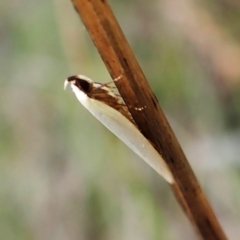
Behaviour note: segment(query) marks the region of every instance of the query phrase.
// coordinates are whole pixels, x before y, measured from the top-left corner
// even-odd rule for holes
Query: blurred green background
[[[0,239],[9,240],[77,240],[81,239],[114,240],[196,239],[195,232],[174,197],[167,183],[109,132],[79,104],[70,89],[63,91],[63,81],[68,76],[81,73],[97,81],[104,82],[110,81],[110,77],[97,52],[69,0],[39,1],[0,1],[0,163]],[[239,0],[205,1],[190,0],[128,1],[111,0],[110,3],[136,56],[175,132],[195,172],[229,239],[240,239],[240,193],[239,189],[240,171],[240,6]]]

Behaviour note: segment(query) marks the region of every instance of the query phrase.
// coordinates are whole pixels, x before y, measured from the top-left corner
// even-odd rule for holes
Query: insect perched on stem
[[[65,79],[64,86],[65,89],[70,82],[71,87],[77,98],[85,108],[89,110],[98,120],[121,140],[131,149],[144,160],[164,178],[168,182],[172,184],[174,181],[172,174],[161,156],[139,130],[134,121],[127,107],[121,97],[113,92],[109,86],[108,88],[109,83],[105,84],[94,82],[88,77],[81,75],[75,75]],[[145,108],[145,106],[135,109],[142,112]],[[120,77],[114,81],[120,80]]]

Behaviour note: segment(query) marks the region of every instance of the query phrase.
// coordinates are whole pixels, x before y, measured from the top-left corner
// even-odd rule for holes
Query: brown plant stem
[[[222,240],[227,239],[200,186],[175,136],[150,87],[130,47],[127,42],[123,33],[119,26],[115,17],[108,4],[105,0],[72,0],[74,5],[100,54],[112,78],[116,78],[122,76],[120,80],[115,82],[118,89],[141,132],[153,145],[166,162],[174,177],[175,181],[171,186],[174,193],[197,231],[199,235],[200,239],[215,240]],[[142,111],[136,110],[145,107]]]

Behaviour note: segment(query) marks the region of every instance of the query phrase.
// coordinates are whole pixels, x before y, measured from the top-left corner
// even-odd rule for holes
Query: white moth
[[[137,127],[127,107],[122,100],[120,96],[117,95],[107,87],[107,84],[102,84],[94,82],[86,76],[80,75],[75,75],[77,76],[72,76],[66,79],[64,83],[64,87],[65,89],[70,82],[71,87],[77,98],[85,108],[89,110],[98,120],[121,140],[131,149],[144,160],[164,178],[168,182],[171,184],[175,181],[169,169],[163,159],[148,140],[144,137]],[[138,110],[144,110],[144,107],[137,109]]]

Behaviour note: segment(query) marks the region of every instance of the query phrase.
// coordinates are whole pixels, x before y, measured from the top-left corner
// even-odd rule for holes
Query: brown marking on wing
[[[93,89],[89,94],[88,92],[88,97],[103,102],[109,106],[120,112],[123,115],[129,120],[136,126],[136,125],[127,107],[123,101],[122,98],[112,92],[110,96],[109,91],[100,87]]]

